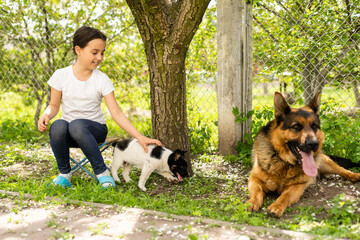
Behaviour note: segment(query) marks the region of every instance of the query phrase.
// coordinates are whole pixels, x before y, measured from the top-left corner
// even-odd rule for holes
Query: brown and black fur
[[[250,199],[248,209],[251,211],[256,211],[262,206],[265,195],[271,192],[277,192],[280,196],[267,209],[269,214],[275,216],[280,217],[284,212],[286,208],[300,199],[305,189],[315,182],[316,176],[310,176],[306,175],[302,167],[302,158],[299,151],[308,152],[312,151],[313,157],[319,173],[324,174],[337,174],[351,181],[355,182],[360,180],[360,173],[354,173],[341,167],[322,152],[322,144],[324,140],[324,134],[320,127],[319,109],[320,103],[320,92],[317,93],[311,103],[304,107],[296,109],[289,106],[284,98],[280,93],[276,92],[274,96],[275,118],[260,130],[255,140],[252,155],[252,161],[253,165],[248,183]]]

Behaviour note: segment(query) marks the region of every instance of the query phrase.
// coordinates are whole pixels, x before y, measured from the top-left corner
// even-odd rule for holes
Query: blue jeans
[[[107,170],[104,160],[98,147],[98,143],[104,142],[106,138],[108,130],[106,124],[102,124],[94,121],[83,119],[72,120],[70,123],[62,119],[60,119],[53,122],[50,128],[49,134],[51,147],[56,159],[59,171],[63,174],[68,174],[71,170],[69,155],[70,147],[80,148],[89,160],[95,174],[100,174]]]

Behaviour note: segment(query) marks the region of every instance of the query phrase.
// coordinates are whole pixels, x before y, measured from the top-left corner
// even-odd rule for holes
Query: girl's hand
[[[47,114],[43,114],[39,120],[38,123],[38,130],[41,132],[45,132],[47,129],[47,127],[49,123],[50,119],[48,115]]]
[[[147,145],[152,144],[159,145],[157,146],[162,146],[162,145],[160,141],[156,139],[152,139],[144,136],[142,135],[136,139],[138,140],[138,141],[144,149],[146,153],[147,151],[148,153]]]

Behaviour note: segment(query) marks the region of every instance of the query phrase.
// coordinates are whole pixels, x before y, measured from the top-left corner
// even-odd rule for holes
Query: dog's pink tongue
[[[183,181],[183,179],[179,173],[177,173],[177,177],[179,181]]]
[[[303,171],[304,171],[306,175],[313,177],[317,176],[318,172],[318,170],[313,157],[313,152],[307,153],[300,151],[302,158],[302,163]]]

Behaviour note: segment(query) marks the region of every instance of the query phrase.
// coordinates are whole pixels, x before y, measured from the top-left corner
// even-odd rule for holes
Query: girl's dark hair
[[[107,37],[99,30],[98,29],[86,26],[82,26],[76,31],[73,37],[73,48],[72,48],[75,55],[76,55],[75,48],[75,46],[80,46],[78,47],[83,48],[92,40],[97,39],[101,39],[105,41],[106,41]]]

